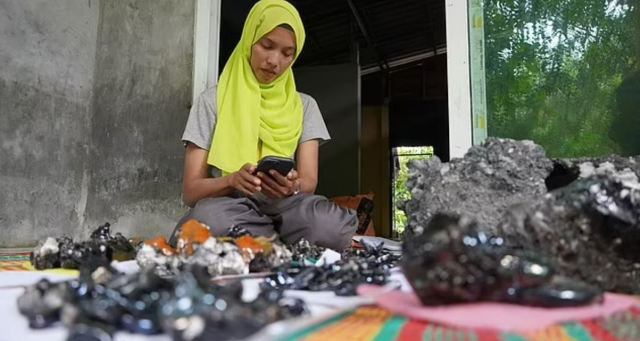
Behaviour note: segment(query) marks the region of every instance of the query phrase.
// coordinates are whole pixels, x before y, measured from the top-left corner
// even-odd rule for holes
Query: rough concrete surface
[[[0,247],[32,245],[44,237],[65,234],[74,237],[86,237],[92,229],[107,221],[112,223],[114,232],[146,237],[170,233],[185,209],[181,196],[183,152],[180,139],[188,114],[191,88],[194,2],[154,1],[148,0],[108,1],[88,0],[38,1],[0,0],[0,148]]]
[[[0,1],[0,100],[0,245],[5,246],[32,244],[38,239],[54,233],[73,233],[79,226],[86,196],[82,181],[90,149],[90,134],[93,74],[98,23],[98,3],[67,1]]]
[[[87,211],[89,225],[94,226],[108,220],[113,223],[113,229],[128,235],[169,235],[185,210],[182,206],[181,186],[184,150],[180,141],[188,114],[191,92],[194,2],[184,2],[144,0],[102,1],[100,9],[101,17],[97,50],[94,95],[94,117],[91,129],[93,140],[91,159],[91,178]]]

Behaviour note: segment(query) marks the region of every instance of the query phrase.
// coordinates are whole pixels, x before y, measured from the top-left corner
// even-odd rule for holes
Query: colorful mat
[[[453,327],[473,330],[479,328],[505,332],[513,332],[524,333],[538,330],[566,322],[590,320],[608,316],[635,306],[640,306],[640,301],[627,295],[605,293],[603,302],[581,307],[565,307],[550,309],[522,306],[524,305],[494,303],[490,302],[470,304],[462,304],[446,306],[434,306],[426,307],[415,294],[408,292],[395,291],[384,293],[384,286],[363,285],[358,287],[358,294],[367,297],[375,297],[376,306],[387,309],[395,314],[415,320],[437,323]]]
[[[0,272],[7,271],[31,271],[32,269],[29,263],[29,252],[0,252]]]
[[[4,272],[25,271],[39,271],[30,264],[29,258],[30,252],[4,252],[0,251],[0,273]],[[43,270],[42,272],[54,273],[68,275],[75,275],[79,274],[77,270],[60,269],[49,269],[47,270]]]
[[[634,308],[615,314],[605,319],[557,325],[540,331],[524,334],[501,333],[495,332],[462,330],[424,322],[412,321],[402,317],[395,316],[389,311],[375,307],[363,307],[353,312],[342,315],[317,326],[310,328],[290,337],[285,341],[314,341],[335,340],[370,341],[520,341],[635,341],[640,340],[640,309]]]

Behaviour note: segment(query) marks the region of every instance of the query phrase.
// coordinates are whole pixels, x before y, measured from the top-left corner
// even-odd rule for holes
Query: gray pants
[[[270,200],[263,196],[256,198],[250,198],[241,196],[231,197],[207,198],[200,201],[185,215],[177,225],[172,235],[169,243],[174,246],[177,242],[177,233],[180,226],[190,219],[195,219],[209,226],[213,235],[224,236],[232,226],[238,226],[244,228],[256,236],[271,236],[276,232],[287,244],[292,244],[303,238],[314,244],[340,251],[348,247],[357,227],[357,217],[355,211],[337,206],[324,197],[315,195],[301,194],[278,200]]]

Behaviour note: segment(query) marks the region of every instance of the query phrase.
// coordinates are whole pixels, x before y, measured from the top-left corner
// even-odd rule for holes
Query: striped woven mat
[[[27,271],[39,271],[31,265],[29,260],[30,252],[26,251],[14,252],[4,252],[0,250],[0,273],[4,272]],[[42,272],[55,273],[59,274],[72,275],[77,275],[79,271],[75,270],[56,268],[58,269],[52,269],[42,270]]]
[[[524,334],[503,333],[488,331],[473,331],[456,329],[420,321],[413,321],[403,317],[395,316],[390,312],[384,309],[375,307],[363,307],[351,313],[347,313],[321,324],[303,331],[285,340],[288,341],[315,341],[336,340],[371,341],[522,341],[640,341],[640,309],[632,308],[603,319],[558,325],[534,333]]]
[[[32,271],[33,269],[29,263],[29,256],[30,252],[4,252],[0,251],[0,272],[9,271]]]

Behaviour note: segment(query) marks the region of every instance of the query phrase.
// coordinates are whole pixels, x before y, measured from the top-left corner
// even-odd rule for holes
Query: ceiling
[[[307,39],[303,52],[295,66],[303,66],[340,63],[351,60],[354,53],[354,41],[358,43],[362,69],[374,71],[380,68],[394,67],[407,62],[414,62],[446,51],[445,10],[445,0],[288,0],[299,10],[307,32]],[[230,51],[239,38],[246,16],[256,0],[223,0],[222,26],[221,63],[225,63]]]
[[[387,66],[395,60],[404,59],[418,55],[435,54],[446,46],[445,11],[445,0],[289,0],[298,8],[308,33],[308,41],[298,64],[307,65],[328,63],[349,59],[352,49],[352,41],[359,42],[360,62],[364,69],[373,66]]]

